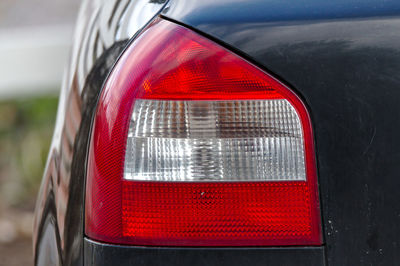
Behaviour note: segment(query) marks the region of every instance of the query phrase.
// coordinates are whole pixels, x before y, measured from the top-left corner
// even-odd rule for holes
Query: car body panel
[[[101,88],[112,67],[132,37],[154,17],[163,7],[166,1],[161,0],[150,4],[146,1],[113,0],[95,1],[89,0],[83,2],[78,18],[70,60],[63,79],[60,96],[55,129],[43,178],[36,205],[34,220],[33,243],[36,264],[38,255],[37,247],[43,246],[40,240],[46,231],[43,227],[46,220],[50,218],[56,222],[45,224],[52,227],[57,239],[46,237],[44,241],[57,243],[60,254],[52,254],[61,258],[65,265],[83,265],[83,195],[84,191],[87,143],[94,111]],[[132,19],[130,15],[136,15]]]
[[[300,266],[321,265],[325,265],[324,247],[254,247],[250,248],[242,247],[229,248],[185,247],[134,247],[105,244],[85,239],[85,265],[89,265],[104,266],[112,264],[121,265],[156,265],[170,266],[180,265],[201,266],[205,265],[210,266],[250,265],[255,266],[262,265],[275,266],[286,266],[295,265]]]
[[[398,102],[400,98],[400,1],[352,1],[300,1],[290,4],[284,1],[255,1],[248,5],[243,1],[237,1],[235,5],[221,2],[214,4],[209,1],[174,1],[165,16],[204,33],[228,47],[247,57],[285,82],[301,96],[309,108],[314,128],[322,208],[328,265],[356,265],[360,264],[387,265],[400,260],[399,245],[400,227],[400,206],[398,202],[400,155],[400,113]],[[250,17],[249,10],[254,10],[254,14]],[[225,14],[222,18],[216,14]]]
[[[328,265],[389,264],[400,260],[399,243],[400,206],[398,202],[400,155],[400,115],[398,102],[400,95],[400,2],[393,0],[343,0],[331,2],[319,0],[284,1],[238,0],[203,1],[185,0],[158,1],[108,0],[84,2],[79,17],[70,61],[63,82],[55,131],[35,212],[34,247],[45,245],[41,242],[44,225],[49,225],[55,233],[57,239],[48,239],[48,243],[56,243],[63,265],[82,265],[84,261],[84,246],[90,247],[92,254],[102,250],[107,254],[115,253],[112,247],[84,239],[83,224],[83,200],[86,169],[87,146],[93,115],[103,83],[120,55],[141,28],[163,9],[162,17],[190,28],[232,50],[272,74],[290,87],[303,99],[310,113],[314,130],[325,244],[318,252],[326,252],[322,260],[327,260]],[[129,260],[129,247],[120,252]],[[249,262],[260,257],[249,252]],[[159,253],[151,249],[143,258]],[[131,256],[139,256],[134,250]]]

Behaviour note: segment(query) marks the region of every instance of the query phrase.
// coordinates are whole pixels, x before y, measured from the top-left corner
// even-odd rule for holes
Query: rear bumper
[[[140,247],[124,246],[105,244],[93,241],[89,239],[85,238],[84,243],[84,265],[161,265],[165,266],[172,265],[187,265],[191,266],[204,265],[216,265],[220,266],[229,265],[305,265],[325,265],[324,247],[304,247],[272,248],[185,248],[171,247],[167,248],[163,247]]]

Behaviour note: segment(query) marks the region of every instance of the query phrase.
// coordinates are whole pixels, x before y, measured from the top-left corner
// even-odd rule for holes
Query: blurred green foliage
[[[0,101],[0,205],[28,208],[33,208],[36,195],[39,186],[51,141],[56,115],[58,98],[54,97]]]

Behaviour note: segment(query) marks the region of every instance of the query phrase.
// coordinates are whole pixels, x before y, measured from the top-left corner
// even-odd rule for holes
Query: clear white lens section
[[[303,133],[301,121],[292,105],[286,100],[209,101],[178,101],[136,100],[131,118],[127,142],[125,161],[124,178],[128,180],[157,181],[263,181],[306,180]]]

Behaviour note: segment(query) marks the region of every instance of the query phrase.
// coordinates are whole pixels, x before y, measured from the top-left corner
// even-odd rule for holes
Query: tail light
[[[298,97],[280,82],[250,63],[211,41],[183,27],[164,20],[158,20],[143,31],[122,56],[107,81],[100,97],[93,127],[89,152],[86,191],[86,221],[85,230],[88,237],[102,242],[139,245],[172,246],[260,246],[283,245],[321,245],[319,209],[311,125],[307,111]]]

